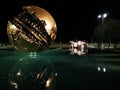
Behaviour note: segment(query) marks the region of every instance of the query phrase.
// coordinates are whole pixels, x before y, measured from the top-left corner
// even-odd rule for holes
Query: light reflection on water
[[[11,61],[9,60],[15,61],[14,59],[18,60],[18,57],[15,51],[15,54],[9,55],[9,58],[3,57],[2,60],[0,56],[0,61],[4,62],[4,65],[0,64],[1,65],[0,74],[1,75],[0,80],[0,90],[77,90],[75,89],[83,90],[83,88],[87,90],[92,89],[96,89],[101,88],[101,90],[115,88],[112,90],[119,90],[116,88],[120,88],[118,84],[120,83],[120,57],[119,55],[109,54],[92,54],[90,53],[82,56],[76,55],[72,55],[68,54],[70,53],[68,49],[67,50],[61,49],[55,49],[51,50],[47,50],[43,52],[39,53],[37,53],[33,52],[24,57],[19,59],[19,60],[10,70],[5,67],[9,67]],[[9,74],[4,71],[10,72],[9,75],[9,88],[6,87],[8,87],[6,73],[7,75]],[[16,58],[12,58],[16,55],[17,56]],[[14,64],[12,63],[11,67]]]
[[[89,51],[87,50],[82,50],[78,48],[69,48],[70,53],[68,54],[73,55],[83,55],[87,53]]]
[[[9,76],[9,82],[10,88],[20,90],[54,90],[55,88],[55,80],[57,73],[56,74],[55,69],[53,65],[49,60],[45,60],[39,59],[39,57],[36,52],[31,52],[30,54],[25,57],[21,58],[13,67],[10,71]]]

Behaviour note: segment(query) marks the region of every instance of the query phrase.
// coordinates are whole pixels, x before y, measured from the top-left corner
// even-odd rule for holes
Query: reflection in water
[[[97,70],[100,72],[106,72],[106,68],[104,67],[97,67]]]
[[[73,54],[79,55],[83,55],[87,53],[88,51],[87,50],[83,50],[76,48],[69,48],[70,54],[74,55]]]
[[[30,54],[25,57],[20,59],[19,62],[16,63],[13,67],[9,74],[9,80],[10,88],[16,90],[14,89],[21,90],[54,90],[55,88],[55,79],[57,75],[57,72],[56,74],[55,69],[52,63],[48,60],[43,60],[46,58],[40,58],[39,55],[38,56],[36,52],[31,52]]]

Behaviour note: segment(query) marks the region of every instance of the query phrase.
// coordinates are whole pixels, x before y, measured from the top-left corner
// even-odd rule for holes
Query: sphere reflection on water
[[[9,80],[10,88],[16,90],[14,89],[21,90],[54,90],[55,88],[55,82],[56,74],[55,69],[52,63],[48,60],[44,60],[45,58],[43,57],[40,61],[41,56],[40,58],[36,53],[37,52],[33,52],[31,53],[25,57],[20,59],[19,62],[16,63],[13,67],[9,74]]]
[[[7,31],[8,37],[11,43],[18,49],[22,51],[29,52],[34,52],[42,50],[47,48],[56,38],[57,28],[56,23],[54,19],[50,13],[44,9],[36,6],[24,6],[21,11],[21,12],[18,13],[18,15],[16,15],[13,19],[8,21],[7,27]]]

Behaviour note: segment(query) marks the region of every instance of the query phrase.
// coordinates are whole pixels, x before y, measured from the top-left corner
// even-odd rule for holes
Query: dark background
[[[6,32],[7,21],[11,19],[21,10],[22,6],[31,5],[33,5],[41,7],[45,9],[52,15],[56,22],[57,26],[57,31],[58,29],[57,35],[56,42],[58,42],[61,40],[63,42],[67,42],[70,40],[75,40],[77,37],[77,39],[91,41],[91,38],[94,31],[94,28],[97,26],[98,22],[97,15],[105,12],[109,13],[107,18],[111,18],[120,19],[120,5],[119,1],[115,0],[4,0],[4,1],[0,3],[0,42],[8,42],[7,31]]]

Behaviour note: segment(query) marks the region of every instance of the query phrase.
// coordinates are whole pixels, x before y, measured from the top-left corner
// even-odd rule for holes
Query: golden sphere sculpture
[[[14,17],[12,18],[14,19],[9,20],[7,24],[7,31],[8,37],[11,43],[19,50],[26,52],[35,52],[45,49],[49,47],[54,40],[55,42],[57,32],[57,28],[56,23],[54,19],[50,13],[44,9],[40,7],[36,6],[25,6],[23,7],[22,8],[22,9],[20,13]]]

